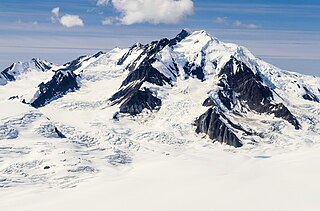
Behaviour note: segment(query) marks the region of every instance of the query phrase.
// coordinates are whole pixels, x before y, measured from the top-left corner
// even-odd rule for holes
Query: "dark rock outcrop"
[[[136,115],[140,113],[145,109],[152,110],[156,110],[160,108],[162,103],[160,99],[154,96],[150,90],[146,88],[142,89],[144,90],[139,90],[142,84],[141,82],[137,84],[132,84],[122,89],[121,89],[110,98],[112,105],[118,104],[122,104],[120,106],[120,113],[127,113],[131,115]]]
[[[186,31],[188,30],[183,29],[176,37],[170,40],[169,45],[169,46],[173,46],[177,44],[190,35],[190,32]]]
[[[66,138],[66,136],[60,131],[55,127],[55,131],[58,137],[61,138]]]
[[[122,65],[129,56],[135,51],[142,50],[142,53],[139,55],[137,57],[131,64],[129,64],[127,68],[130,72],[139,67],[137,67],[138,61],[140,65],[147,65],[144,63],[148,63],[151,64],[156,61],[155,57],[157,53],[167,46],[173,46],[180,42],[188,36],[191,34],[185,30],[182,30],[176,37],[170,40],[166,38],[162,39],[158,41],[153,41],[149,44],[145,45],[143,45],[140,43],[138,43],[132,46],[118,61],[117,65]]]
[[[184,67],[184,72],[185,72],[187,77],[192,76],[190,77],[194,77],[202,81],[206,80],[205,79],[205,76],[204,69],[203,69],[205,65],[205,54],[206,53],[202,52],[196,56],[201,57],[201,62],[200,66],[196,64],[187,62]]]
[[[139,90],[130,97],[125,100],[121,105],[120,108],[120,112],[123,113],[127,113],[132,115],[136,115],[140,113],[145,109],[151,110],[155,110],[159,108],[161,105],[161,100],[153,96],[151,91],[148,89],[144,89],[143,91]]]
[[[89,57],[85,58],[87,57],[85,56],[81,56],[74,60],[65,64],[66,65],[62,65],[65,66],[59,70],[66,71],[66,70],[73,71],[74,71],[79,68],[80,68],[84,60],[85,61],[89,59],[91,58]]]
[[[306,87],[304,86],[303,88],[305,92],[305,94],[303,96],[304,99],[307,100],[317,102],[319,103],[320,101],[320,99]]]
[[[148,89],[140,90],[140,89],[144,82],[148,82],[154,84],[158,86],[162,86],[166,84],[170,84],[170,79],[166,77],[152,66],[149,62],[145,62],[145,63],[141,65],[133,71],[129,73],[128,77],[124,80],[121,87],[118,92],[113,95],[110,100],[113,105],[121,102],[120,109],[120,113],[128,113],[132,115],[136,115],[140,113],[145,109],[153,110],[157,108],[158,109],[161,105],[161,100],[151,94],[153,93]]]
[[[44,106],[49,103],[53,100],[59,98],[69,92],[72,91],[79,89],[79,84],[78,86],[77,78],[78,76],[71,71],[64,71],[60,70],[56,72],[55,73],[51,80],[46,83],[42,83],[39,85],[38,96],[30,103],[33,107],[38,108]]]
[[[13,69],[15,64],[12,64],[12,65],[1,72],[0,73],[7,81],[14,81],[15,79],[15,77],[11,74],[8,72]]]
[[[110,100],[112,105],[120,103],[120,113],[128,113],[132,115],[136,115],[142,112],[143,109],[155,110],[161,106],[161,100],[153,95],[149,89],[140,90],[144,82],[148,82],[157,86],[173,85],[172,79],[167,77],[162,73],[153,67],[152,64],[157,61],[156,56],[161,50],[167,46],[171,46],[175,45],[189,35],[188,31],[182,30],[176,37],[170,40],[166,38],[162,39],[159,41],[154,41],[149,44],[145,45],[138,43],[131,47],[126,54],[123,55],[118,61],[117,65],[122,65],[125,61],[134,51],[143,50],[141,54],[137,56],[138,57],[125,68],[129,71],[128,77],[123,82],[118,92],[113,95]],[[168,71],[170,71],[173,76],[178,77],[178,69],[175,63],[172,66],[168,67]]]
[[[171,80],[158,71],[157,69],[153,68],[150,62],[145,62],[145,63],[141,65],[136,69],[134,71],[130,72],[126,79],[123,81],[122,86],[122,87],[127,85],[132,82],[138,81],[139,82],[148,82],[154,84],[158,86],[162,86],[166,84],[171,84]]]
[[[45,72],[51,69],[52,67],[52,63],[50,63],[44,60],[42,60],[38,58],[34,58],[30,61],[32,61],[37,69],[41,71]]]
[[[123,65],[123,64],[127,58],[131,55],[132,55],[133,52],[144,48],[144,44],[143,46],[141,43],[137,43],[131,47],[122,57],[118,60],[117,65]]]
[[[239,138],[235,135],[234,130],[234,129],[230,127],[231,125],[231,121],[225,116],[221,113],[219,111],[217,107],[211,107],[213,108],[209,108],[207,112],[206,112],[197,119],[195,123],[197,128],[196,127],[196,132],[199,133],[204,133],[208,135],[210,139],[232,146],[237,147],[242,147],[243,145]],[[241,129],[240,125],[237,129]],[[232,125],[235,126],[235,124]]]
[[[211,107],[215,105],[214,101],[209,97],[210,98],[208,98],[203,102],[202,106],[209,107]]]
[[[245,106],[254,111],[261,113],[274,114],[275,116],[286,120],[293,125],[296,129],[300,129],[301,126],[296,118],[289,110],[286,106],[281,103],[277,103],[273,102],[273,94],[270,88],[264,85],[262,79],[258,74],[254,74],[254,72],[242,62],[232,57],[230,60],[224,67],[219,74],[221,78],[219,86],[220,86],[224,89],[219,92],[219,97],[223,104],[230,110],[234,108],[235,104],[232,96],[236,96],[236,98],[242,106]]]
[[[87,61],[88,61],[93,58],[97,58],[104,53],[101,51],[99,51],[99,52],[92,56],[83,56],[79,57],[76,59],[63,65],[63,68],[59,69],[63,71],[69,70],[70,71],[74,71],[81,67],[82,67],[83,63]]]

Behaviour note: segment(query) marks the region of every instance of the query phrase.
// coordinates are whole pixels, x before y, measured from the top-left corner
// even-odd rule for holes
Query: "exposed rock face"
[[[202,52],[198,54],[198,57],[201,57],[201,64],[199,65],[195,65],[197,64],[187,62],[184,67],[184,70],[187,77],[192,76],[190,77],[194,77],[202,81],[206,80],[205,79],[204,69],[203,71],[203,69],[205,65],[205,61],[204,52]]]
[[[132,55],[133,52],[144,48],[144,44],[143,46],[141,43],[137,43],[131,47],[122,57],[118,60],[117,65],[123,65],[123,64],[130,55]]]
[[[215,105],[211,98],[210,97],[208,98],[203,102],[202,106],[209,107],[211,107]]]
[[[119,60],[117,64],[122,65],[126,60],[133,52],[141,50],[142,51],[137,58],[133,62],[129,64],[127,68],[130,72],[134,70],[139,68],[140,65],[141,66],[150,67],[156,60],[155,58],[157,54],[167,46],[171,47],[177,44],[191,34],[185,30],[182,30],[176,37],[170,40],[166,38],[162,39],[159,41],[154,41],[149,44],[145,45],[138,43],[132,46],[127,53],[122,56]],[[139,62],[139,66],[136,65],[138,65]]]
[[[141,82],[147,82],[160,86],[162,86],[166,84],[170,84],[171,83],[170,79],[165,76],[156,69],[151,66],[150,62],[145,62],[145,63],[141,65],[136,69],[129,74],[127,78],[123,81],[122,86],[125,86],[132,82],[138,81]]]
[[[140,113],[145,109],[152,110],[158,109],[161,105],[161,100],[153,96],[150,90],[146,89],[142,91],[141,90],[137,90],[137,92],[132,95],[133,96],[128,98],[121,104],[120,108],[120,112],[123,113],[128,113],[132,115],[136,115]]]
[[[120,106],[120,113],[128,113],[132,115],[136,115],[142,112],[143,108],[144,109],[152,110],[157,109],[161,106],[161,100],[153,95],[149,89],[140,90],[144,82],[148,82],[155,85],[159,86],[163,86],[167,84],[173,85],[172,79],[167,77],[151,65],[156,61],[156,56],[163,48],[167,46],[171,46],[175,45],[189,35],[188,31],[182,30],[175,38],[170,40],[165,38],[158,41],[154,41],[147,45],[143,45],[139,43],[132,46],[126,54],[118,61],[118,65],[122,65],[125,61],[133,52],[138,50],[142,50],[142,53],[131,63],[127,67],[130,73],[127,77],[123,82],[118,92],[113,95],[110,100],[114,104],[118,103],[122,103]],[[174,64],[171,71],[173,75],[177,77],[178,69]]]
[[[154,96],[150,90],[146,88],[143,89],[145,90],[140,90],[142,83],[140,83],[133,85],[129,85],[128,87],[121,89],[111,97],[110,101],[114,104],[116,104],[120,103],[120,112],[123,113],[127,113],[131,115],[136,115],[140,113],[145,109],[152,110],[156,110],[160,108],[162,103],[160,99]]]
[[[78,76],[71,71],[64,71],[61,70],[57,71],[49,82],[40,84],[38,92],[35,97],[30,104],[34,107],[37,108],[41,107],[51,102],[51,101],[60,97],[71,91],[73,91],[79,88],[79,86],[77,82],[77,78]]]
[[[177,44],[190,35],[190,32],[189,32],[184,29],[176,36],[176,37],[170,40],[169,45],[169,46],[173,46]]]
[[[0,75],[6,79],[8,81],[14,81],[15,79],[15,77],[8,72],[14,68],[14,64],[12,64],[12,65],[1,72],[0,71]]]
[[[42,60],[38,58],[33,58],[31,61],[33,62],[36,68],[37,69],[41,71],[46,72],[46,71],[51,69],[52,67],[52,63],[50,63],[44,60]]]
[[[86,62],[93,58],[97,58],[104,53],[101,51],[99,51],[99,52],[92,56],[83,56],[79,57],[76,59],[63,65],[64,67],[59,70],[65,70],[74,71],[78,69]]]
[[[303,89],[305,90],[305,94],[303,96],[304,99],[311,101],[318,102],[319,104],[320,100],[320,99],[306,87],[304,85]]]
[[[59,138],[66,138],[66,136],[60,131],[55,127],[55,131],[57,134]]]
[[[274,114],[275,116],[286,120],[293,125],[296,129],[300,129],[301,126],[295,116],[290,112],[286,106],[281,103],[277,103],[273,102],[273,94],[269,87],[265,86],[262,80],[258,74],[254,74],[254,72],[242,62],[241,62],[234,58],[231,58],[220,72],[220,86],[224,89],[219,92],[219,97],[223,104],[230,110],[234,108],[235,104],[233,100],[232,100],[236,94],[236,100],[243,106],[245,106],[254,111],[261,113]]]
[[[83,61],[86,57],[87,56],[82,56],[64,65],[65,67],[59,70],[68,70],[73,71],[79,68],[82,64],[82,59]]]
[[[228,145],[236,147],[240,147],[243,145],[239,138],[235,135],[234,130],[231,126],[232,124],[230,120],[229,120],[223,115],[219,112],[217,107],[211,107],[213,108],[209,108],[207,112],[200,116],[196,121],[196,132],[199,133],[203,133],[208,134],[209,138],[213,140],[213,142],[217,141],[221,143],[224,143]]]

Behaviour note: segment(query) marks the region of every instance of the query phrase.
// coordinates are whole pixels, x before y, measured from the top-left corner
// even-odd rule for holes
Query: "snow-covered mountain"
[[[129,165],[140,159],[141,153],[180,154],[185,148],[215,147],[234,152],[265,152],[269,150],[285,151],[290,149],[312,144],[320,143],[320,78],[282,70],[257,58],[246,48],[233,44],[221,42],[204,31],[191,32],[183,30],[173,39],[164,39],[146,44],[137,43],[127,49],[116,48],[109,52],[100,52],[92,56],[85,56],[60,66],[41,60],[34,59],[27,63],[16,63],[0,73],[0,108],[2,112],[0,116],[0,139],[5,148],[0,148],[0,153],[4,152],[7,156],[0,155],[0,187],[9,187],[24,184],[33,184],[46,183],[52,186],[72,187],[77,183],[103,170],[105,165],[114,166]]]
[[[20,76],[26,74],[31,71],[38,71],[45,72],[53,68],[54,66],[53,64],[45,60],[42,60],[38,58],[33,58],[31,61],[27,62],[21,62],[13,63],[11,66],[0,72],[0,86],[3,85],[7,84],[9,82],[17,80]]]

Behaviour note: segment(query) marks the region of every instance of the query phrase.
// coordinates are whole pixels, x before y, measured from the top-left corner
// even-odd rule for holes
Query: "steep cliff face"
[[[286,120],[293,125],[296,129],[300,129],[301,126],[296,118],[283,103],[275,103],[272,90],[267,86],[263,84],[263,80],[258,74],[254,74],[253,71],[242,62],[234,58],[231,58],[220,72],[219,75],[221,77],[219,86],[223,87],[219,92],[219,97],[225,106],[230,110],[234,108],[235,103],[248,108],[259,113],[263,113],[272,114],[277,117],[282,118]],[[234,96],[236,96],[236,101],[234,101]]]
[[[221,143],[224,143],[231,146],[238,147],[242,147],[243,145],[241,141],[237,136],[234,131],[236,129],[232,127],[234,126],[229,119],[226,118],[226,116],[222,115],[217,107],[213,107],[208,109],[208,111],[201,115],[196,121],[196,132],[199,133],[204,133],[208,135],[208,137],[214,141],[217,141]],[[237,129],[241,129],[240,127]]]
[[[320,100],[317,96],[316,94],[315,94],[311,91],[305,86],[303,86],[303,88],[305,92],[305,94],[303,94],[303,98],[307,100],[317,102],[318,102],[319,104]],[[320,92],[320,90],[317,91]]]
[[[30,103],[33,107],[38,108],[44,106],[54,100],[68,93],[68,92],[77,90],[79,87],[77,80],[78,76],[71,71],[64,71],[60,70],[56,72],[55,73],[51,80],[45,83],[41,83],[38,87],[39,88],[32,100],[31,99]]]
[[[187,31],[183,30],[176,37],[170,40],[165,38],[159,41],[154,41],[147,45],[137,44],[133,46],[121,57],[117,63],[119,65],[123,65],[126,60],[133,54],[138,52],[138,54],[134,60],[125,67],[130,72],[123,82],[118,92],[113,95],[110,100],[114,104],[120,103],[120,113],[128,113],[134,115],[141,113],[144,109],[153,110],[158,109],[161,105],[161,99],[157,98],[151,90],[147,88],[142,88],[146,82],[158,86],[173,85],[174,81],[178,75],[178,70],[174,62],[169,66],[167,70],[170,74],[171,77],[155,68],[154,64],[162,58],[158,58],[160,52],[166,47],[171,48],[190,34]]]
[[[120,112],[123,113],[128,113],[132,115],[136,115],[140,113],[145,109],[152,110],[156,110],[160,108],[162,103],[161,100],[153,96],[151,91],[147,88],[143,90],[137,90],[137,92],[132,94],[132,96],[127,98],[126,99],[121,105],[120,108]]]
[[[77,71],[79,72],[85,68],[89,65],[97,60],[100,56],[104,54],[102,51],[100,51],[94,55],[90,56],[81,56],[78,58],[65,64],[58,69],[60,70]]]

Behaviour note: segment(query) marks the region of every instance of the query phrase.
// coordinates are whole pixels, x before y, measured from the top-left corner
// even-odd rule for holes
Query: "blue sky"
[[[256,56],[260,57],[273,64],[282,68],[308,74],[320,75],[320,0],[306,0],[302,1],[292,0],[247,1],[221,0],[216,1],[210,0],[180,0],[184,3],[173,8],[165,6],[164,2],[170,3],[174,0],[109,0],[109,2],[102,0],[99,5],[97,0],[27,0],[1,0],[0,5],[0,70],[16,61],[28,60],[34,57],[41,57],[57,63],[62,63],[84,54],[92,54],[100,50],[106,51],[115,47],[127,47],[139,41],[144,43],[164,37],[172,37],[183,28],[194,30],[204,29],[221,40],[227,42],[234,42],[248,47]],[[142,2],[137,9],[133,9],[138,1]],[[150,5],[157,5],[162,4],[152,9]],[[140,6],[144,2],[150,6]],[[60,8],[54,13],[53,8]],[[165,10],[169,14],[163,14]]]

